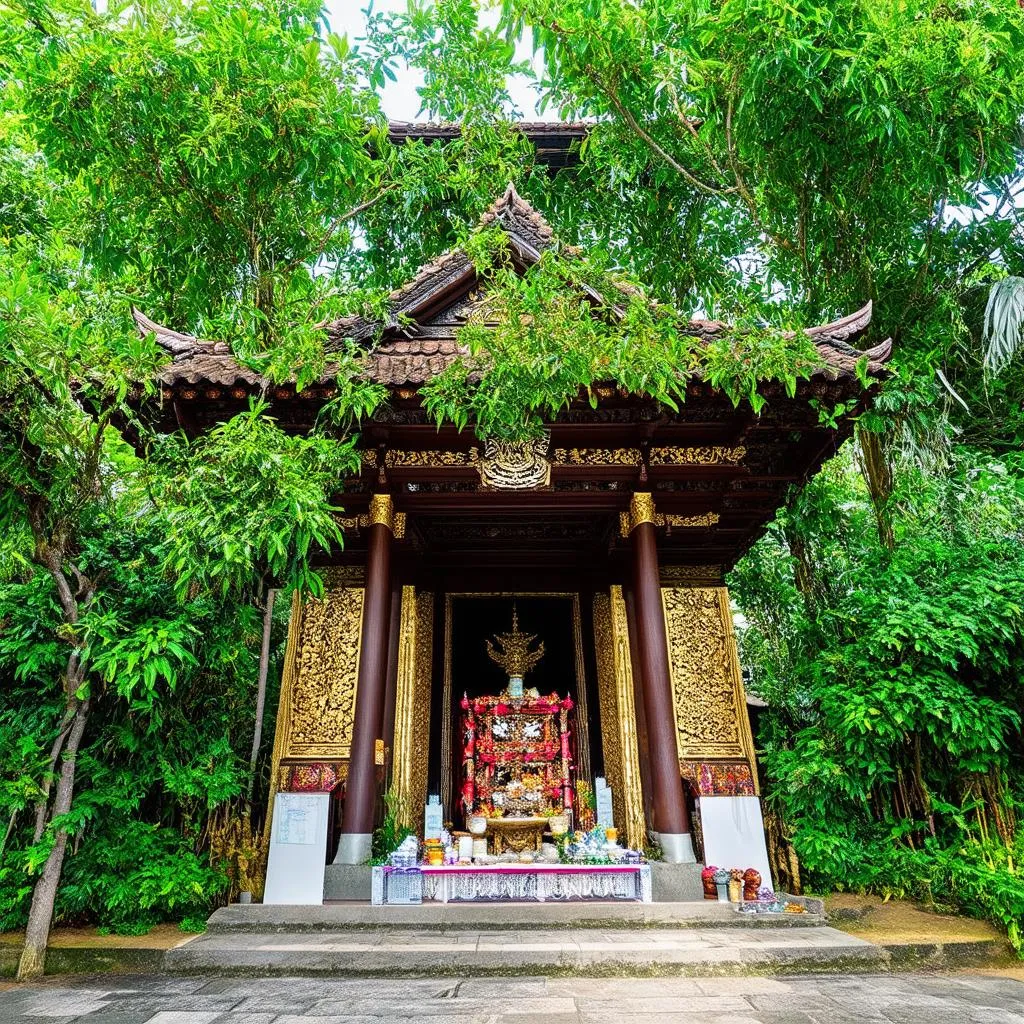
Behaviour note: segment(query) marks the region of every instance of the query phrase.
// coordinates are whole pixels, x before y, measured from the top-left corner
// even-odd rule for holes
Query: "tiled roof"
[[[467,253],[454,248],[422,267],[412,280],[389,295],[389,316],[383,323],[355,315],[325,325],[328,351],[336,350],[346,338],[367,343],[367,376],[377,383],[394,386],[421,386],[465,352],[456,339],[458,317],[444,317],[442,322],[430,323],[432,315],[468,294],[477,276]],[[174,357],[159,375],[164,384],[266,384],[262,376],[238,363],[225,343],[206,341],[163,327],[133,308],[133,315],[141,333],[154,332],[157,341]],[[851,345],[867,331],[873,310],[870,302],[853,314],[806,331],[822,358],[821,373],[830,376],[854,376],[858,360],[867,355],[869,375],[881,375],[892,348],[890,339],[864,352]],[[507,234],[513,253],[525,264],[534,262],[553,241],[552,227],[510,184],[503,195],[485,212],[480,226],[499,225]],[[718,321],[694,320],[685,329],[692,335],[709,340],[731,332],[731,327]]]

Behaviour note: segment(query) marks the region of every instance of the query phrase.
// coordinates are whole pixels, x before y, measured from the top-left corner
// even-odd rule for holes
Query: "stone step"
[[[889,957],[883,948],[827,926],[776,928],[700,928],[658,927],[641,930],[620,927],[616,929],[577,929],[473,930],[464,927],[453,930],[380,929],[319,932],[212,931],[168,951],[164,966],[168,971],[187,974],[377,976],[394,977],[520,975],[656,976],[661,975],[707,976],[771,972],[786,973],[886,970]]]
[[[759,916],[741,914],[734,905],[711,901],[667,903],[585,902],[563,903],[426,903],[415,906],[371,906],[365,903],[327,903],[322,906],[232,905],[217,910],[208,921],[208,934],[300,932],[337,932],[404,929],[457,931],[462,930],[514,931],[534,928],[583,930],[685,928],[810,928],[825,924],[821,900],[794,898],[809,908],[806,914]]]

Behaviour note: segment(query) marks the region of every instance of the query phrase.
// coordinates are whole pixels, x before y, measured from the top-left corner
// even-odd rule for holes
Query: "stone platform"
[[[215,912],[205,934],[168,951],[164,968],[177,973],[274,974],[411,977],[539,974],[550,975],[717,975],[768,971],[784,973],[849,969],[876,970],[884,967],[887,954],[880,947],[826,926],[820,913],[761,918],[739,914],[732,905],[711,903],[439,904],[408,907],[337,904],[319,907],[233,906]]]
[[[725,975],[755,973],[791,973],[884,969],[887,957],[884,949],[830,927],[776,928],[660,928],[634,929],[572,928],[486,931],[472,928],[418,930],[398,928],[363,929],[346,932],[251,932],[211,933],[187,942],[167,953],[164,968],[175,973],[247,975],[325,975],[335,977],[416,977],[509,975],[596,976]]]
[[[572,903],[426,903],[416,906],[373,906],[361,903],[328,903],[318,907],[247,905],[234,904],[217,910],[208,921],[206,936],[225,933],[336,932],[371,929],[453,930],[462,928],[492,931],[538,929],[751,928],[817,927],[825,923],[821,900],[797,898],[810,912],[800,915],[747,916],[739,914],[734,906],[711,901],[647,903],[588,902]]]

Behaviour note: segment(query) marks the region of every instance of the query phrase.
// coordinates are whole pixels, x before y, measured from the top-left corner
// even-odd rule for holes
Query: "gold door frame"
[[[572,602],[573,635],[575,662],[577,701],[576,732],[577,776],[592,784],[590,757],[589,717],[588,713],[582,630],[580,593],[571,591],[499,591],[495,592],[459,591],[445,593],[443,703],[441,746],[442,768],[442,801],[451,817],[454,806],[453,802],[452,757],[453,750],[452,705],[452,607],[454,599],[484,598],[521,598],[540,597],[568,599]]]
[[[395,796],[399,822],[413,829],[417,829],[427,800],[432,683],[434,609],[434,594],[428,591],[417,592],[415,586],[402,587],[396,694],[396,704],[391,785]]]
[[[634,684],[625,599],[621,585],[613,585],[608,590],[595,593],[593,601],[601,732],[606,777],[611,785],[614,819],[631,848],[643,850],[647,845],[647,831],[643,800],[638,743]]]

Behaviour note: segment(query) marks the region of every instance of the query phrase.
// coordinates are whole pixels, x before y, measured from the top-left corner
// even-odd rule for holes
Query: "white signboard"
[[[729,796],[700,796],[700,810],[706,863],[720,868],[745,870],[754,867],[762,875],[762,885],[772,885],[760,801],[756,796],[739,797]]]
[[[597,823],[604,828],[614,827],[613,814],[612,791],[607,785],[604,778],[595,779],[595,795]]]
[[[437,796],[431,796],[428,803],[425,807],[424,826],[424,839],[440,839],[443,823],[443,808]]]
[[[264,899],[264,904],[319,905],[323,904],[329,793],[279,793],[275,797]]]

